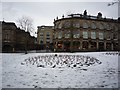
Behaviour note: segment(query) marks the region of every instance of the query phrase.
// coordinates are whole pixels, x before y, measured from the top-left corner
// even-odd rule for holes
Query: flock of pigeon
[[[103,54],[107,55],[115,55],[120,56],[120,52],[107,52]]]
[[[57,68],[68,67],[72,67],[70,68],[76,67],[81,68],[79,67],[86,66],[90,66],[94,64],[99,64],[103,63],[96,58],[88,56],[80,55],[62,55],[54,54],[52,55],[41,55],[33,57],[30,57],[24,60],[25,61],[20,64],[23,65],[28,65],[26,66],[31,65],[36,65],[38,67],[44,67],[42,68],[46,67],[50,67],[52,68],[59,67]]]

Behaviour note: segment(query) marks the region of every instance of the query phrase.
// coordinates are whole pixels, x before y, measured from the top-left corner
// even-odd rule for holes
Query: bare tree
[[[17,20],[18,26],[19,27],[24,30],[31,33],[34,33],[33,23],[33,19],[27,16],[23,16]]]
[[[120,0],[113,0],[113,2],[109,3],[108,2],[108,6],[110,6],[116,4],[120,2]]]
[[[29,32],[29,33],[34,35],[35,32],[33,26],[33,19],[27,16],[23,16],[20,18],[18,18],[17,23],[18,27],[20,27],[20,29],[24,30],[28,32]],[[26,39],[25,42],[25,47],[24,45],[25,49],[25,54],[29,53],[27,52],[28,46],[28,37],[24,38]]]

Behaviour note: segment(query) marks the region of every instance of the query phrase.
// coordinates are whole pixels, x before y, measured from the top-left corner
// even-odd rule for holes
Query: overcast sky
[[[0,20],[3,20],[3,17],[5,21],[13,22],[17,22],[15,21],[22,16],[27,16],[32,18],[34,22],[34,28],[37,29],[37,26],[46,25],[53,25],[54,18],[56,18],[58,16],[60,19],[64,13],[65,17],[67,14],[72,13],[78,13],[83,14],[84,10],[87,10],[88,14],[88,15],[92,15],[96,16],[98,12],[102,12],[103,16],[103,17],[112,18],[118,18],[118,6],[117,4],[109,7],[107,6],[108,2],[78,2],[75,0],[76,2],[54,2],[54,0],[51,1],[53,2],[48,2],[45,0],[47,2],[13,2],[10,0],[8,0],[12,2],[8,2],[7,0],[4,0],[7,2],[4,2],[0,3],[0,7],[2,7],[2,9],[0,9],[0,12],[2,12],[2,17],[1,15]],[[30,0],[32,1],[34,0]],[[68,0],[70,1],[72,0]]]

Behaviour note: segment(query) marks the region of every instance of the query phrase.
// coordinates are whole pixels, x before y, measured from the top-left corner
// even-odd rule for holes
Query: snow
[[[10,54],[6,53],[1,54],[2,58],[2,88],[118,88],[118,52],[90,52],[86,53],[30,53],[26,54],[22,53],[14,53]],[[65,63],[63,62],[67,59],[68,60],[67,63]],[[87,65],[85,62],[87,59]],[[81,58],[78,60],[76,59]],[[90,63],[95,62],[92,64]],[[51,62],[52,64],[49,63]],[[83,58],[83,62],[82,60]]]

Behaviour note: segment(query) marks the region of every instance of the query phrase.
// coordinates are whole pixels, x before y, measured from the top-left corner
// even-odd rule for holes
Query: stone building
[[[25,32],[25,31],[20,29],[19,27],[16,31],[17,34],[16,39],[17,37],[16,42],[16,50],[19,51],[28,50],[32,50],[36,49],[35,46],[35,37],[29,35],[31,34],[29,32]]]
[[[86,10],[83,15],[81,14],[73,14],[69,15],[66,17],[63,16],[61,19],[58,19],[58,16],[56,20],[54,20],[54,47],[55,51],[72,51],[70,52],[79,51],[106,51],[119,50],[118,41],[118,36],[120,36],[120,33],[117,32],[120,32],[120,23],[118,23],[118,19],[102,18],[102,14],[100,13],[99,12],[97,16],[93,16],[87,15],[87,14]]]
[[[53,49],[53,35],[54,29],[53,31],[53,26],[38,26],[37,35],[37,41],[39,49]]]
[[[21,28],[16,28],[18,27],[14,24],[16,23],[10,22],[4,22],[3,20],[1,24],[2,28],[2,52],[13,52],[24,51],[31,50],[35,49],[35,42],[36,38],[31,36],[29,32],[24,32],[26,31],[19,29]]]
[[[10,22],[7,23],[3,21],[2,24],[2,51],[5,52],[9,52],[13,51],[14,53],[16,41],[16,30],[17,28],[15,24],[16,23]]]

